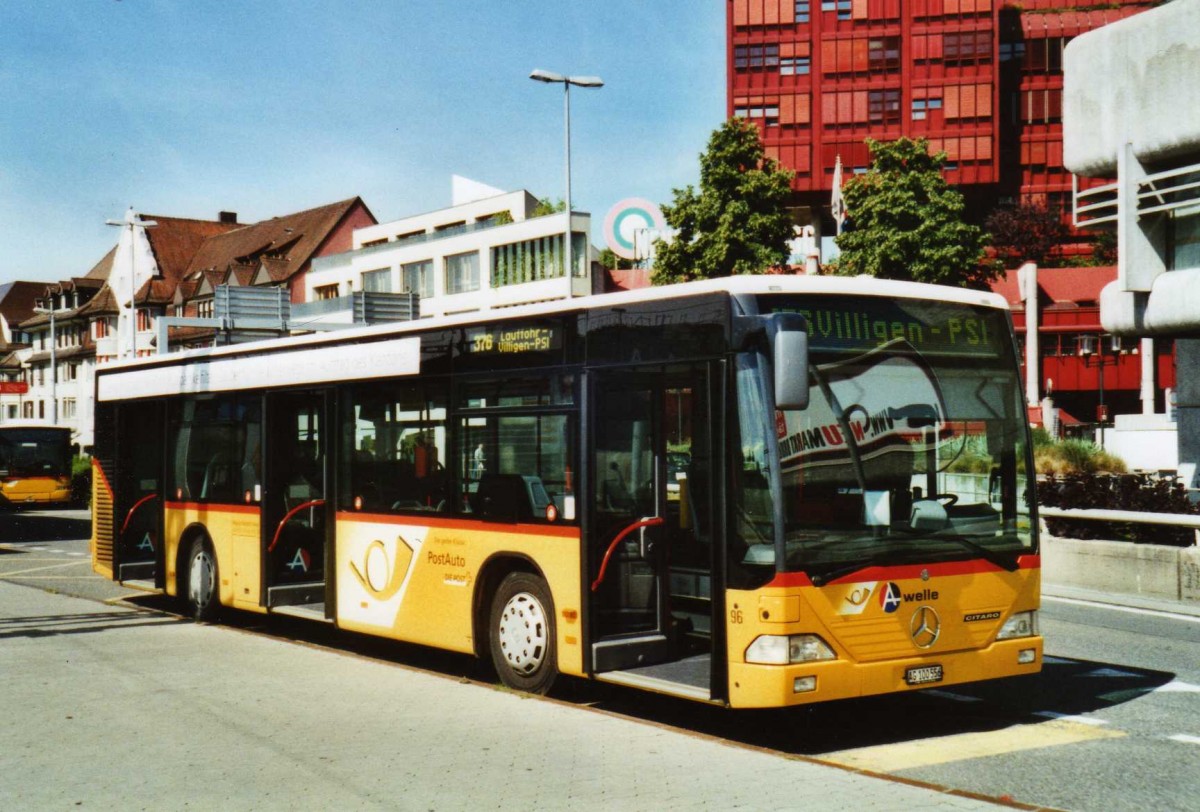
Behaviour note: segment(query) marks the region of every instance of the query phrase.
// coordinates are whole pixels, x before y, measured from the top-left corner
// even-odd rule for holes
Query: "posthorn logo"
[[[890,582],[880,594],[880,602],[884,611],[888,613],[894,613],[900,606],[902,599],[900,588],[896,583]]]

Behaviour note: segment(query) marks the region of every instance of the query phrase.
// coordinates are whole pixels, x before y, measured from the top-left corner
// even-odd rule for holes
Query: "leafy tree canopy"
[[[758,274],[785,264],[789,252],[788,243],[793,237],[793,223],[787,208],[791,198],[791,173],[766,156],[756,126],[743,118],[731,118],[714,131],[700,159],[700,188],[698,192],[691,186],[674,190],[674,204],[663,206],[664,219],[677,233],[672,242],[657,241],[652,283],[664,284],[739,274]]]
[[[566,205],[562,198],[553,201],[548,198],[540,198],[530,216],[533,217],[539,217],[565,211]]]
[[[866,141],[873,157],[870,170],[849,180],[842,189],[851,228],[835,239],[841,252],[835,271],[843,276],[864,274],[885,278],[985,289],[988,282],[999,274],[1001,269],[983,262],[987,237],[981,229],[963,221],[965,205],[962,195],[947,184],[941,172],[947,159],[945,153],[929,154],[927,140],[902,138],[893,142]]]
[[[1052,251],[1069,238],[1069,230],[1058,213],[1050,211],[1043,205],[1021,204],[996,208],[985,221],[985,227],[991,236],[991,241],[998,257],[1012,268],[1029,260],[1043,266]]]

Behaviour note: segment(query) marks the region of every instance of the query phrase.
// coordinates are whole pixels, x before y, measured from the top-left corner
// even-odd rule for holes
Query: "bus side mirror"
[[[772,318],[774,329],[770,330],[775,389],[775,407],[780,410],[801,410],[807,408],[809,399],[808,370],[808,340],[805,320],[797,314],[774,314]]]

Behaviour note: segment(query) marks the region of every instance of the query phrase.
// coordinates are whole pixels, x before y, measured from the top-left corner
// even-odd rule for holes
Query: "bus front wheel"
[[[546,694],[557,676],[556,644],[553,602],[544,579],[530,573],[514,572],[505,577],[493,597],[491,606],[489,639],[492,660],[500,680],[508,687],[529,693]]]
[[[216,559],[210,544],[203,538],[195,538],[192,542],[187,558],[186,589],[185,601],[189,614],[197,620],[212,621],[216,619],[220,607],[218,571]]]

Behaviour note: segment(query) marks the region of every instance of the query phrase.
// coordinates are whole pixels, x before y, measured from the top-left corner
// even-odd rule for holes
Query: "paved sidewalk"
[[[0,582],[0,719],[5,733],[0,753],[0,809],[411,809],[415,810],[544,809],[739,809],[968,810],[1001,808],[981,800],[756,751],[582,708],[447,679],[349,655]]]

